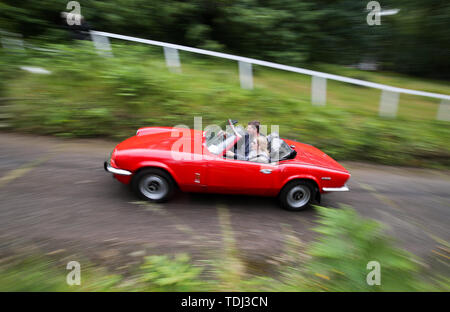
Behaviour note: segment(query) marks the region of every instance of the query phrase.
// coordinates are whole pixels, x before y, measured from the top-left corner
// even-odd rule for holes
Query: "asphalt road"
[[[223,220],[228,218],[239,252],[250,262],[269,262],[283,251],[286,233],[293,233],[303,241],[308,242],[315,238],[311,229],[317,216],[313,209],[298,213],[288,212],[280,209],[275,199],[257,197],[195,194],[180,194],[171,202],[164,204],[152,204],[139,201],[127,187],[114,180],[103,169],[103,162],[117,142],[94,140],[70,140],[0,132],[0,255],[6,255],[8,251],[26,244],[37,246],[50,254],[65,253],[79,254],[117,266],[123,259],[137,259],[146,254],[188,252],[207,258],[218,254],[223,246]],[[385,224],[387,233],[395,237],[400,245],[431,263],[435,260],[448,269],[450,232],[450,172],[424,169],[402,168],[342,162],[352,175],[349,185],[352,191],[345,193],[334,193],[323,196],[322,205],[335,208],[342,204],[351,205],[363,216],[378,220]],[[129,261],[123,260],[125,267]]]

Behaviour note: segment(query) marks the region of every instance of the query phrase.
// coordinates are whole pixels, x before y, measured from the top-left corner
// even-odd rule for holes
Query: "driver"
[[[247,130],[243,138],[237,142],[237,143],[234,147],[234,151],[229,150],[225,153],[227,157],[236,159],[241,160],[249,160],[249,156],[251,147],[251,142],[257,139],[256,138],[260,136],[259,129],[260,131],[260,122],[255,120],[249,122],[246,130]]]

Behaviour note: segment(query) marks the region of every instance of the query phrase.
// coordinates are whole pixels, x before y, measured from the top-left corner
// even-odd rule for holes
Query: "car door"
[[[208,192],[242,194],[265,195],[273,195],[277,192],[274,188],[275,182],[279,174],[278,166],[274,164],[263,164],[249,161],[237,160],[220,157],[216,157],[207,161],[207,176],[206,187]]]

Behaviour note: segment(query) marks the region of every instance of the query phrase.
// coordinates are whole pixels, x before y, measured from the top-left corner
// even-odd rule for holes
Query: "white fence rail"
[[[99,54],[106,56],[113,56],[110,44],[108,38],[112,38],[163,47],[167,66],[172,71],[177,72],[181,72],[181,65],[178,50],[238,61],[240,84],[243,89],[253,89],[253,83],[252,64],[308,75],[312,76],[311,91],[311,100],[313,105],[326,105],[326,93],[327,79],[338,81],[361,86],[378,89],[382,90],[379,107],[379,115],[387,117],[395,117],[398,109],[399,97],[400,93],[439,99],[441,100],[436,117],[439,120],[450,121],[450,95],[427,92],[396,87],[352,78],[326,73],[270,62],[218,52],[163,42],[111,33],[91,30],[90,35]],[[4,46],[11,42],[2,38],[1,42]],[[16,46],[18,42],[14,42]],[[18,38],[13,38],[17,41]]]

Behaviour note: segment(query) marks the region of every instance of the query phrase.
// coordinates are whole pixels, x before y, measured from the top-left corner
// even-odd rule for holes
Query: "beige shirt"
[[[269,157],[268,153],[264,152],[258,152],[254,150],[251,150],[249,154],[249,161],[251,161],[261,163],[269,163],[270,158]]]

